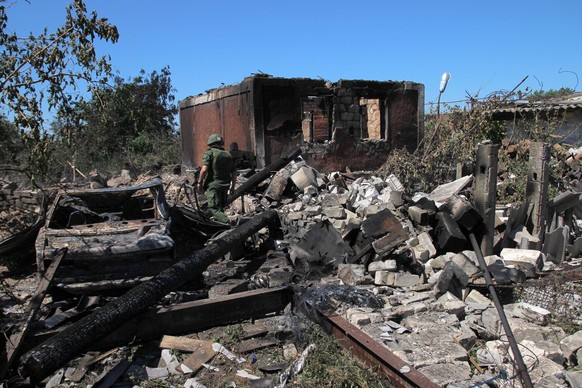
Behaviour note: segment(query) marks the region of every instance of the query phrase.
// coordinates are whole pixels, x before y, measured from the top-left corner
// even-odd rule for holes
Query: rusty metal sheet
[[[382,346],[376,341],[343,318],[339,316],[326,316],[321,313],[322,325],[327,332],[335,336],[338,341],[342,346],[350,351],[359,360],[369,367],[378,367],[383,374],[390,379],[393,387],[400,388],[420,387],[427,388],[436,388],[440,386],[429,379],[419,371],[398,357],[388,349]],[[411,370],[403,374],[399,371],[405,366]]]

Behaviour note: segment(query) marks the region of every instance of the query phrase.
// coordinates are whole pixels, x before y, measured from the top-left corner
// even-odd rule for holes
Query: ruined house
[[[423,135],[424,95],[424,84],[401,81],[383,81],[341,80],[335,83],[321,79],[291,78],[278,78],[262,74],[247,77],[241,83],[209,90],[204,94],[184,99],[179,104],[184,167],[195,167],[200,165],[208,136],[213,133],[220,133],[226,140],[226,149],[233,142],[250,157],[258,168],[266,166],[293,147],[302,146],[304,159],[312,166],[321,171],[343,171],[348,167],[353,170],[372,170],[379,167],[391,150],[397,148],[414,150]]]

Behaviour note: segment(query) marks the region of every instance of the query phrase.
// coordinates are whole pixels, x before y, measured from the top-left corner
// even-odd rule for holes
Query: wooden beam
[[[31,323],[35,320],[39,310],[46,295],[47,291],[50,286],[57,269],[67,252],[67,247],[54,252],[55,257],[52,261],[50,266],[42,276],[33,296],[28,304],[26,312],[27,316],[26,320],[17,332],[10,336],[6,344],[6,362],[0,364],[0,378],[3,378],[20,352],[28,334]]]

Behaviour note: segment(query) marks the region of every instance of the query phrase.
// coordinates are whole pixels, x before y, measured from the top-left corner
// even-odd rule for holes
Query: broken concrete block
[[[498,260],[493,263],[487,266],[487,268],[497,284],[509,284],[513,283],[518,284],[523,282],[527,280],[525,272],[518,268],[512,267],[506,267],[503,260]]]
[[[292,221],[297,221],[302,219],[303,217],[303,213],[299,212],[291,212],[286,215],[289,220]]]
[[[350,308],[346,310],[346,318],[353,324],[360,327],[374,323],[380,323],[384,321],[384,318],[381,313],[377,312],[370,308],[354,307],[356,308]]]
[[[465,313],[466,303],[462,301],[454,295],[448,291],[440,297],[435,303],[435,305],[440,306],[440,310],[441,309],[449,314],[452,314],[460,318]]]
[[[307,206],[304,211],[308,216],[315,216],[321,214],[322,210],[321,206],[317,205],[310,205],[312,206]]]
[[[472,374],[471,369],[468,364],[464,363],[462,364],[430,364],[424,367],[418,368],[421,373],[440,386],[451,386],[452,383],[464,381],[470,379]]]
[[[521,270],[529,277],[535,277],[543,268],[544,264],[543,253],[537,250],[509,248],[505,248],[501,251],[500,255],[506,266],[512,265]]]
[[[566,225],[562,227],[559,227],[552,231],[545,234],[543,246],[542,251],[546,256],[546,260],[547,260],[559,266],[563,261],[565,256],[566,250],[566,245],[568,241],[569,235],[569,229]]]
[[[520,225],[513,228],[508,233],[508,237],[514,241],[520,248],[527,249],[530,245],[539,243],[539,238],[530,234],[530,233],[526,227],[522,225]]]
[[[472,289],[469,293],[464,300],[465,300],[466,303],[471,303],[485,305],[493,306],[493,301],[488,298],[478,291],[474,289]]]
[[[275,201],[279,201],[287,185],[290,174],[288,169],[283,168],[275,173],[270,182],[263,196]]]
[[[509,346],[507,342],[496,340],[493,341],[487,341],[485,345],[486,347],[481,349],[477,349],[476,356],[477,361],[480,365],[485,366],[492,366],[499,365],[503,364],[506,358],[508,351]]]
[[[374,282],[371,276],[366,274],[364,265],[356,264],[339,264],[337,277],[345,284],[354,286],[355,285],[373,284]]]
[[[347,224],[346,220],[340,219],[332,219],[331,221],[333,226],[338,230],[343,230],[345,229]]]
[[[417,292],[407,293],[403,295],[397,297],[398,302],[402,305],[406,305],[419,302],[431,302],[435,300],[435,294],[431,291],[426,291],[424,292]]]
[[[526,366],[530,371],[529,373],[531,380],[535,387],[563,386],[564,381],[558,378],[558,377],[563,375],[564,368],[560,365],[543,356],[535,357],[528,357],[524,355],[523,359]]]
[[[488,266],[495,263],[495,262],[500,261],[503,265],[503,261],[501,257],[497,255],[487,255],[489,256],[484,256],[484,260],[487,267]]]
[[[548,324],[551,314],[551,312],[543,308],[524,302],[513,304],[508,304],[504,306],[504,309],[508,315],[515,317],[524,319],[530,322],[538,324],[543,326]]]
[[[328,220],[324,220],[315,224],[304,234],[299,242],[291,245],[290,257],[295,266],[299,265],[298,261],[304,260],[309,263],[314,263],[318,262],[324,265],[331,265],[335,267],[341,263],[347,262],[347,258],[352,256],[354,253],[347,243],[342,239],[341,235]]]
[[[564,374],[565,378],[571,388],[582,388],[582,371],[565,371]]]
[[[368,266],[368,272],[373,275],[378,271],[382,271],[395,272],[399,269],[397,269],[397,264],[396,260],[386,260],[384,261],[375,261],[371,262]]]
[[[457,194],[471,183],[473,177],[470,175],[461,178],[452,182],[445,184],[439,186],[428,195],[427,198],[433,201],[438,202],[444,202],[453,195]]]
[[[468,360],[467,352],[463,347],[451,341],[451,342],[434,343],[428,346],[424,346],[407,350],[411,352],[406,355],[409,361],[417,368],[421,368],[424,370],[426,366],[437,365],[441,367],[452,364],[456,362]],[[462,367],[468,369],[469,376],[470,378],[470,368],[468,364],[464,363]]]
[[[459,227],[450,214],[442,212],[436,213],[436,218],[438,221],[437,227],[435,229],[435,234],[439,248],[442,250],[452,252],[459,252],[465,249],[467,243],[467,239],[463,234]]]
[[[420,281],[420,276],[408,273],[399,273],[384,271],[377,271],[375,274],[375,285],[386,285],[396,287],[400,287],[404,288],[416,286]]]
[[[546,340],[558,343],[566,337],[564,330],[557,326],[548,325],[546,326],[540,326],[523,319],[509,316],[507,318],[517,342],[521,342],[524,340],[530,340],[536,343],[542,341]]]
[[[582,330],[573,334],[562,339],[559,344],[564,356],[568,361],[570,365],[575,365],[575,356],[578,350],[582,348]],[[578,366],[580,363],[578,359]]]
[[[313,169],[309,166],[303,165],[294,173],[290,177],[294,184],[301,190],[302,190],[309,186],[317,186],[317,182],[315,173]]]
[[[402,305],[389,309],[391,310],[389,314],[383,314],[386,316],[391,316],[405,318],[428,310],[428,305],[422,302],[413,303],[408,305]]]
[[[434,286],[434,290],[437,298],[438,298],[448,291],[460,299],[462,296],[463,289],[468,285],[469,278],[462,268],[450,260],[445,265],[441,274]]]
[[[468,258],[462,253],[458,253],[453,257],[452,261],[456,264],[466,273],[468,277],[471,277],[476,274],[480,271],[478,267]]]
[[[346,214],[344,208],[340,206],[334,206],[332,207],[323,208],[323,211],[322,209],[323,214],[330,218],[338,219],[342,219],[346,218]]]
[[[436,250],[429,235],[424,232],[415,238],[409,240],[408,244],[411,248],[414,258],[421,263],[425,263],[436,254]]]
[[[445,201],[445,203],[438,210],[449,213],[453,218],[457,224],[463,226],[466,230],[471,230],[478,224],[482,223],[483,218],[467,199],[457,195],[453,195]]]
[[[424,226],[429,225],[435,213],[417,206],[410,206],[408,209],[408,213],[410,220],[416,224],[416,225],[420,225]]]
[[[565,358],[563,353],[559,345],[553,342],[544,340],[535,343],[532,341],[526,340],[521,341],[521,345],[525,346],[530,349],[536,354],[541,355],[559,364],[559,365],[563,365]]]

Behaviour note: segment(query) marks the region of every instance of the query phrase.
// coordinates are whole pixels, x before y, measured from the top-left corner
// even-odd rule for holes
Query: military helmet
[[[217,144],[215,143],[223,144],[224,141],[222,137],[218,134],[211,134],[208,139],[208,140],[207,144],[210,145]]]

